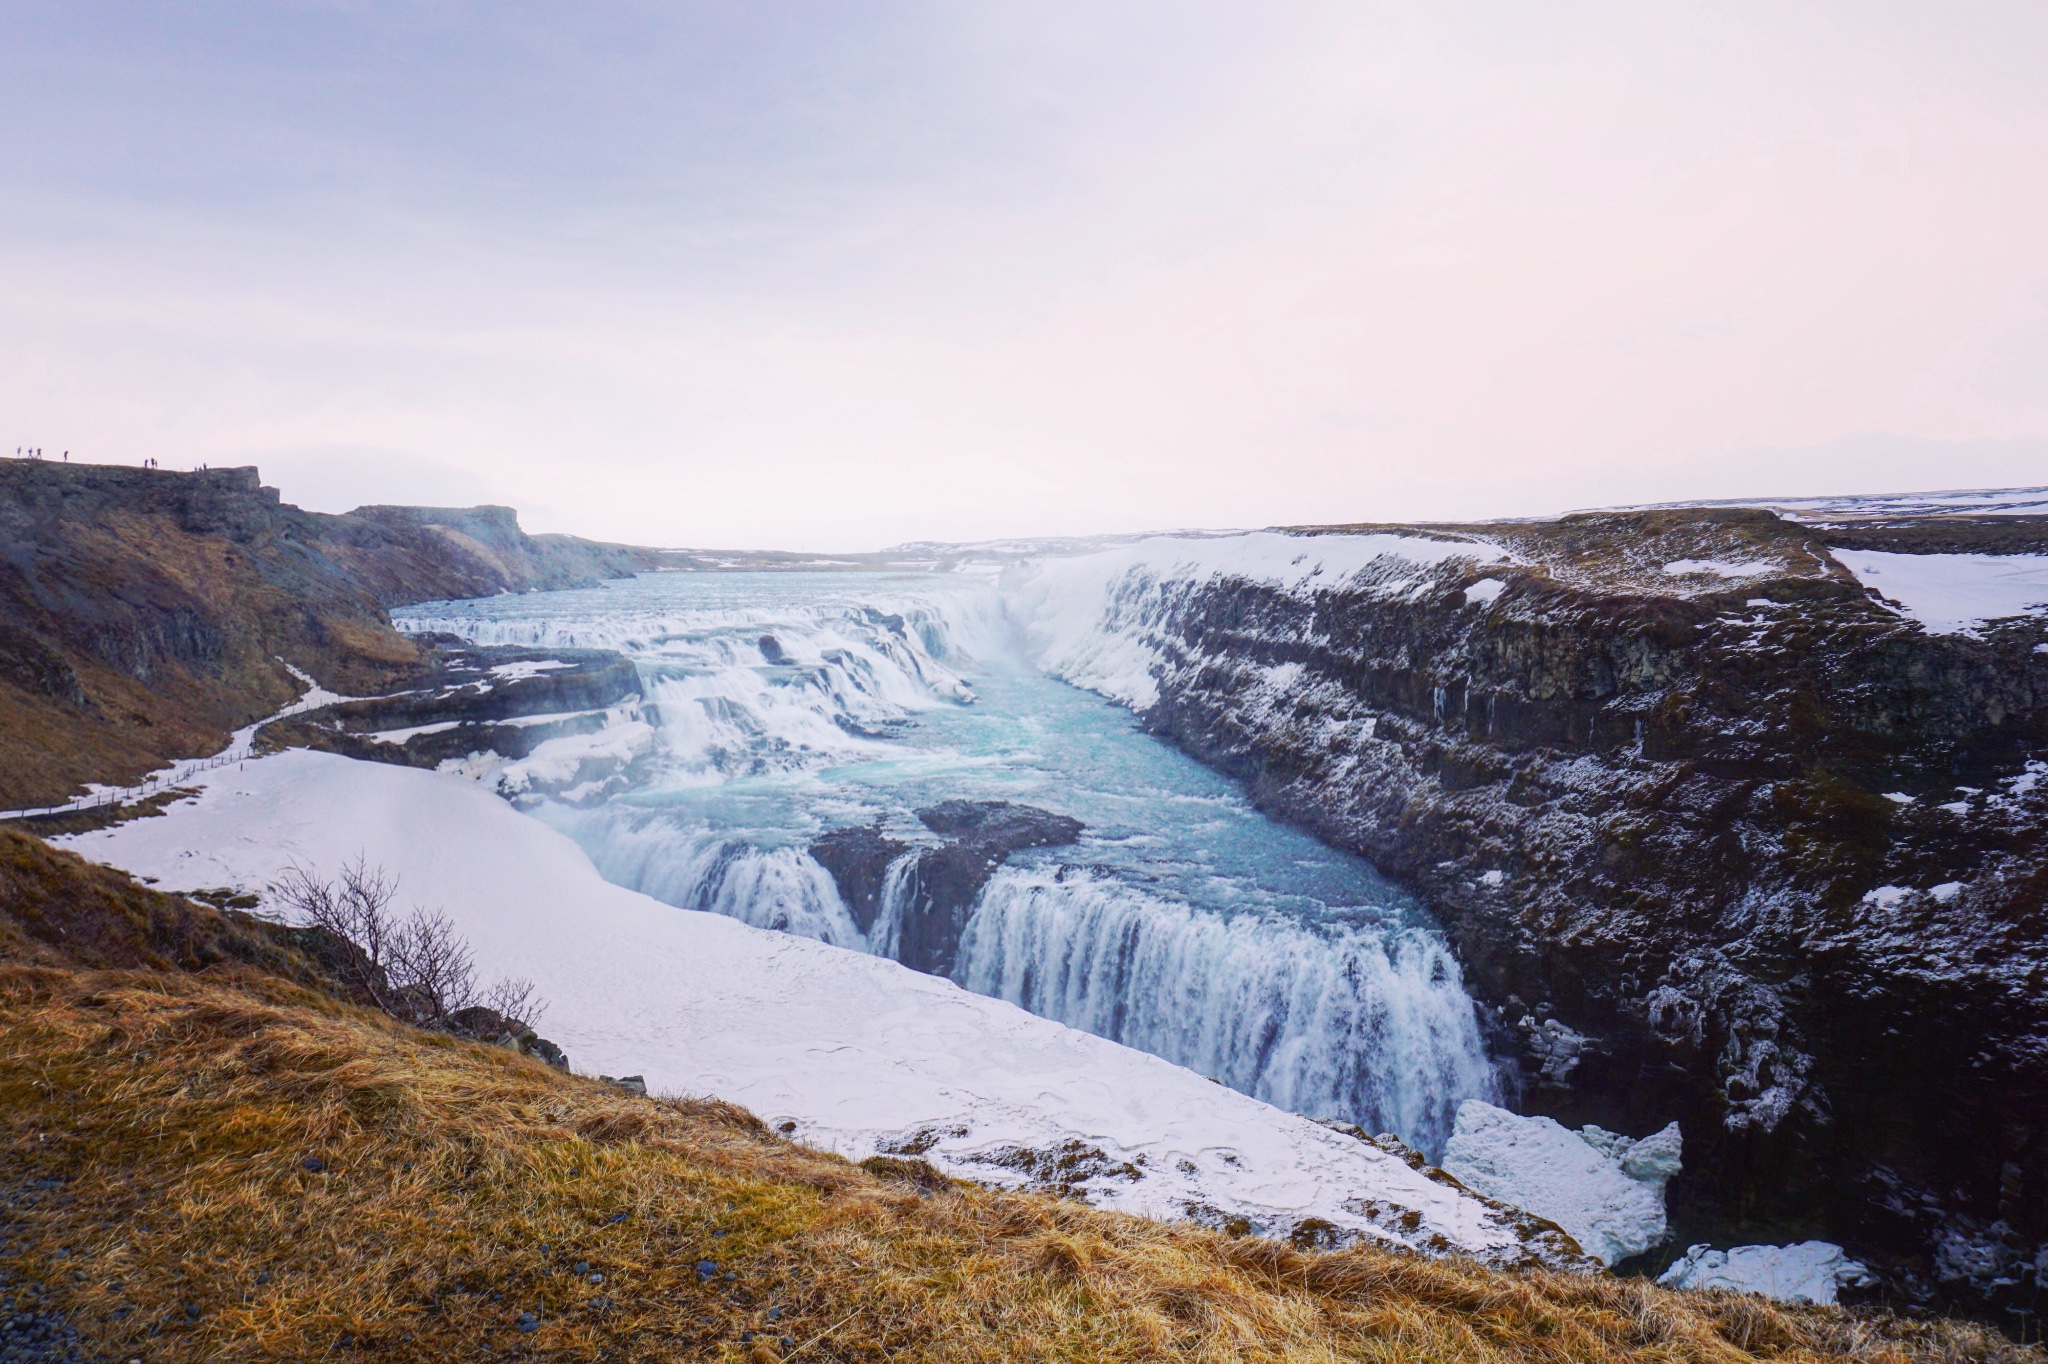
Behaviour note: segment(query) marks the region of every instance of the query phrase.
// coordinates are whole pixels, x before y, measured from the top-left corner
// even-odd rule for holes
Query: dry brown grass
[[[919,1177],[914,1169],[877,1174],[776,1138],[743,1112],[715,1102],[646,1101],[503,1052],[427,1035],[268,977],[66,970],[0,965],[0,1183],[14,1190],[12,1270],[42,1281],[95,1347],[120,1360],[420,1359],[1187,1360],[1872,1361],[2044,1360],[1977,1329],[1661,1291],[1640,1282],[1494,1271],[1367,1250],[1314,1253]],[[699,1283],[698,1259],[716,1260],[717,1276]],[[530,1334],[514,1324],[524,1310],[541,1319]],[[569,1272],[584,1260],[603,1284]]]

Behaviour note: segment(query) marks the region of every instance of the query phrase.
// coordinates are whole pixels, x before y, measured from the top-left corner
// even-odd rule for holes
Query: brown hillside
[[[125,782],[174,758],[216,752],[233,729],[274,711],[302,690],[284,664],[294,665],[339,692],[360,694],[388,688],[419,671],[419,650],[389,626],[388,607],[408,602],[593,583],[654,565],[656,553],[559,537],[527,537],[508,508],[369,508],[344,516],[317,515],[283,504],[252,468],[182,472],[0,460],[0,809],[62,801],[88,781]]]

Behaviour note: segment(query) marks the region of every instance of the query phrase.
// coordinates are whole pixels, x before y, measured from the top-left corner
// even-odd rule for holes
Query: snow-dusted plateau
[[[578,1067],[741,1103],[797,1138],[855,1156],[904,1155],[964,1178],[1062,1191],[1106,1206],[1323,1243],[1360,1238],[1505,1263],[1604,1264],[1818,1302],[1853,1289],[1992,1310],[2036,1292],[2048,1261],[2048,501],[2040,492],[1621,510],[1543,521],[917,547],[846,561],[684,553],[627,561],[559,585],[438,571],[442,594],[380,588],[377,600],[436,660],[405,678],[321,669],[319,656],[277,650],[332,691],[247,734],[232,762],[174,774],[181,794],[159,813],[68,836],[68,847],[171,888],[264,898],[292,865],[328,872],[359,856],[398,877],[403,899],[450,914],[488,972],[531,976],[554,1003],[547,1025]],[[382,508],[401,530],[443,514]]]

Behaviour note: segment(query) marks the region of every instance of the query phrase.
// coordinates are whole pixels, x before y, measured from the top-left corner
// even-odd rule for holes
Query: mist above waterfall
[[[1363,862],[1262,817],[1230,782],[1144,733],[1130,711],[1042,674],[1025,658],[1026,636],[993,580],[964,574],[659,574],[587,591],[417,606],[400,623],[494,643],[617,648],[636,660],[659,739],[626,792],[592,809],[544,803],[533,812],[578,840],[606,878],[678,906],[903,960],[903,924],[919,903],[925,854],[945,845],[913,812],[949,800],[1009,801],[1080,820],[1078,843],[1012,852],[974,898],[948,970],[961,985],[1183,1064],[1232,1087],[1309,1116],[1348,1119],[1435,1151],[1461,1098],[1499,1096],[1474,1007],[1440,931],[1412,898]],[[867,828],[892,854],[864,930],[809,846],[828,831]]]

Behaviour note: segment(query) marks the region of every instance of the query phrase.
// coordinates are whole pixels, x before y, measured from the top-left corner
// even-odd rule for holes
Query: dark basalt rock
[[[629,659],[613,651],[576,649],[538,650],[512,646],[474,646],[447,635],[424,634],[412,637],[430,652],[431,667],[414,688],[387,696],[339,703],[265,726],[256,737],[259,752],[302,746],[363,760],[431,768],[445,760],[486,752],[516,760],[530,755],[542,742],[559,737],[596,732],[607,724],[603,709],[639,695],[639,674]],[[493,668],[524,663],[565,664],[516,678],[493,676]],[[410,736],[402,744],[370,738],[377,733],[450,724],[454,727]],[[512,723],[534,715],[560,717],[536,723]]]
[[[444,1021],[446,1029],[456,1035],[532,1056],[559,1070],[569,1070],[569,1059],[558,1045],[536,1033],[532,1026],[483,1005],[473,1005],[453,1012]]]
[[[1026,848],[1064,845],[1077,840],[1084,826],[1076,819],[1033,807],[998,801],[951,800],[915,812],[926,827],[950,841],[918,852],[906,886],[895,959],[914,969],[942,976],[951,974],[968,917],[986,882],[1012,853]],[[910,846],[871,828],[834,831],[812,844],[811,853],[832,875],[858,927],[868,933],[881,911],[881,888],[892,861],[910,852]]]
[[[987,881],[1012,853],[1026,848],[1065,845],[1078,839],[1083,827],[1078,820],[1036,808],[999,801],[950,800],[915,812],[928,829],[958,840],[920,853],[900,930],[897,959],[914,969],[946,976],[954,969],[961,937],[973,907]]]
[[[935,834],[1007,853],[1031,847],[1058,846],[1075,842],[1084,827],[1078,820],[1033,807],[1002,801],[972,801],[955,799],[916,811],[917,819]]]
[[[1525,566],[1441,568],[1432,591],[1299,593],[1230,577],[1170,588],[1129,611],[1130,626],[1160,652],[1149,727],[1246,782],[1257,804],[1415,884],[1441,916],[1504,1047],[1521,1056],[1527,1110],[1630,1132],[1683,1122],[1688,1168],[1672,1188],[1675,1243],[1838,1240],[1906,1292],[1985,1310],[2034,1291],[2032,1262],[2048,1233],[2048,783],[2023,775],[2048,749],[2048,629],[2037,618],[1938,637],[1883,607],[1825,556],[1820,534],[1759,511],[1677,511],[1575,517],[1547,525],[1487,527]],[[1762,557],[1788,568],[1689,597],[1659,588],[1656,566],[1679,559]],[[1886,548],[2035,548],[2040,522],[1969,541],[1967,527],[1889,528]],[[1491,606],[1469,605],[1462,590],[1483,576],[1508,584]],[[1277,699],[1269,678],[1288,666],[1298,670]]]
[[[832,875],[841,897],[858,928],[865,934],[871,930],[880,910],[882,888],[889,864],[910,849],[908,844],[886,837],[878,826],[830,831],[816,840],[808,851]]]

